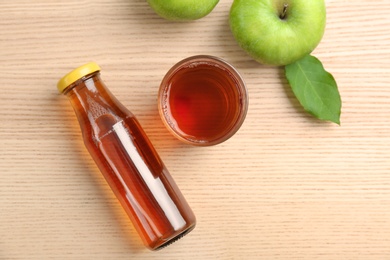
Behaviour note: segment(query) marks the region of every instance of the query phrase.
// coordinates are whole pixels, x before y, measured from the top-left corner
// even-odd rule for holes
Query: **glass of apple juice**
[[[248,105],[248,96],[246,87],[242,78],[236,69],[231,65],[225,61],[217,57],[205,55],[197,55],[185,59],[177,63],[169,70],[161,82],[158,97],[158,105],[161,118],[168,130],[176,137],[183,142],[197,146],[209,146],[219,144],[225,141],[234,135],[242,125],[246,116]]]

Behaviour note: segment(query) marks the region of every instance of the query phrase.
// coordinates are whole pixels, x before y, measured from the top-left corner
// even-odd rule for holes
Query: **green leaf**
[[[315,57],[307,54],[305,57],[291,64],[285,66],[285,71],[287,79],[295,95],[303,107],[307,111],[319,119],[329,121],[340,124],[341,104],[341,100],[336,81],[332,75],[325,70],[320,60]]]

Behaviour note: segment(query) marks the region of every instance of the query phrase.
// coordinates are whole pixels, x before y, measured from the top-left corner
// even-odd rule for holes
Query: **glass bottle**
[[[100,67],[95,63],[89,63],[70,72],[59,81],[57,86],[59,91],[67,96],[76,114],[83,134],[84,144],[138,232],[146,247],[152,250],[158,250],[175,241],[189,232],[195,227],[196,221],[195,216],[137,120],[132,113],[121,104],[108,90],[100,77]]]

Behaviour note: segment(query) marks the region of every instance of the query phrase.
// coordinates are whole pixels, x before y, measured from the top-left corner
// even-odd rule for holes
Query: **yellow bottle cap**
[[[57,84],[58,91],[61,93],[70,85],[85,76],[100,70],[100,69],[99,65],[93,62],[90,62],[73,70],[67,74],[62,78],[61,78]]]

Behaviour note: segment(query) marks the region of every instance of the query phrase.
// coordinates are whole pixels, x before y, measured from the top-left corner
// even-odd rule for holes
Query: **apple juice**
[[[168,245],[189,232],[195,227],[196,220],[192,211],[134,115],[121,104],[108,90],[100,77],[100,67],[94,63],[90,63],[76,69],[62,78],[58,84],[59,91],[68,97],[78,118],[86,147],[109,185],[137,230],[144,243],[149,249],[156,250]]]
[[[231,67],[227,66],[223,61],[209,56],[204,57],[194,56],[199,60],[182,64],[172,73],[168,72],[167,76],[164,78],[160,92],[160,112],[166,124],[181,138],[196,145],[209,145],[218,143],[224,141],[237,131],[241,124],[245,116],[247,103],[246,94],[246,90],[243,82],[236,71]]]

